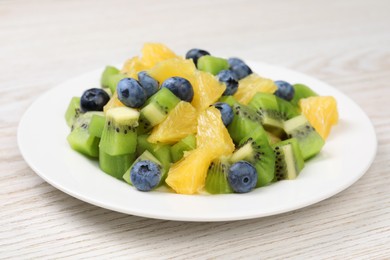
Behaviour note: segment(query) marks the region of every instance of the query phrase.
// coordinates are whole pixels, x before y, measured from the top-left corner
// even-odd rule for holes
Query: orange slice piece
[[[180,58],[175,53],[166,46],[164,44],[158,43],[146,43],[143,45],[142,52],[142,61],[144,65],[148,68],[151,68],[160,62],[169,59],[176,58]]]
[[[212,160],[223,155],[227,155],[232,153],[234,149],[234,145],[225,126],[223,124],[219,110],[213,107],[210,107],[198,116],[197,139],[197,148],[187,153],[184,158],[172,165],[168,173],[168,176],[166,182],[175,192],[182,194],[192,194],[197,193],[204,187],[208,168]]]
[[[157,142],[173,144],[179,141],[188,135],[196,133],[197,129],[197,113],[195,108],[189,103],[184,101],[180,101],[175,108],[170,111],[167,117],[163,122],[158,125],[154,127],[149,137],[148,136],[148,141],[152,143],[157,143]]]
[[[216,77],[209,73],[201,71],[197,71],[196,76],[197,80],[195,84],[193,84],[194,96],[192,101],[192,105],[199,111],[203,111],[218,100],[226,89],[226,86],[219,82]]]
[[[277,86],[275,85],[274,81],[266,78],[261,77],[258,75],[254,73],[253,73],[248,76],[244,78],[239,81],[239,86],[237,92],[233,95],[236,100],[240,103],[245,105],[248,104],[255,94],[259,92],[269,93],[273,93],[277,90]]]
[[[334,97],[328,96],[316,96],[303,99],[299,100],[299,105],[302,113],[321,136],[325,140],[328,136],[330,132],[333,125],[337,124],[339,116],[338,114],[337,103]]]

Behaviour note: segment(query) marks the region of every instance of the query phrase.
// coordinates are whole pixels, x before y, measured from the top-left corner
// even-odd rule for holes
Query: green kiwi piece
[[[191,135],[193,134],[187,136],[175,144],[171,146],[170,152],[171,152],[172,161],[175,162],[179,161],[183,156],[185,151],[189,151],[195,149],[196,147],[196,139],[195,135]]]
[[[255,110],[248,106],[242,105],[236,102],[232,107],[234,115],[232,122],[228,126],[228,130],[231,137],[233,141],[237,144],[245,137],[255,130],[261,123],[261,119],[259,115],[255,111]]]
[[[141,109],[140,114],[138,132],[140,134],[148,132],[150,130],[156,125],[160,123],[165,120],[168,114],[181,100],[175,96],[168,88],[161,88],[158,92],[151,96],[146,102],[143,108]]]
[[[161,170],[162,176],[166,175],[166,172],[162,166],[161,162],[151,153],[147,150],[145,150],[138,158],[134,160],[134,161],[131,165],[124,173],[124,175],[122,171],[122,177],[128,184],[132,185],[130,174],[132,168],[137,162],[147,160],[151,161],[155,163],[159,166]],[[159,185],[160,185],[165,182],[164,181],[163,178],[162,178]]]
[[[105,123],[101,137],[99,148],[108,154],[113,156],[115,155],[130,154],[136,152],[137,139],[137,135],[136,131],[138,124],[139,112],[135,109],[127,107],[116,107],[110,109],[106,111],[106,118]]]
[[[101,87],[104,88],[110,88],[110,79],[111,77],[120,73],[119,69],[115,68],[117,67],[110,66],[106,66],[101,76]]]
[[[131,166],[134,161],[136,154],[135,153],[129,154],[125,154],[112,156],[100,149],[99,152],[99,165],[102,170],[106,173],[116,178],[121,179],[122,179],[123,173]]]
[[[229,106],[233,106],[236,103],[238,103],[236,99],[232,96],[230,95],[226,95],[228,96],[221,96],[218,101],[219,102],[227,103]]]
[[[261,122],[264,128],[278,136],[281,136],[283,133],[283,121],[279,109],[278,103],[275,95],[267,93],[261,93],[259,92],[252,98],[248,105],[254,109],[261,118]]]
[[[171,153],[171,146],[166,144],[156,144],[148,142],[147,139],[150,136],[146,134],[142,134],[144,135],[138,135],[137,142],[137,154],[140,155],[146,151],[146,150],[150,152],[157,160],[159,160],[162,166],[166,173],[167,173],[169,169],[172,162]],[[165,179],[167,175],[163,175],[161,179]]]
[[[285,140],[273,145],[274,152],[276,157],[275,166],[275,181],[295,179],[304,167],[304,160],[299,147],[298,141],[294,137],[289,139]]]
[[[93,112],[87,112],[82,114],[76,119],[71,127],[71,133],[68,135],[67,140],[71,147],[73,149],[85,155],[92,157],[98,157],[99,153],[99,138],[90,134],[88,130],[92,115],[95,113]]]
[[[80,97],[72,97],[72,98],[67,108],[65,115],[65,119],[68,126],[71,127],[76,119],[77,119],[82,112],[80,106]]]
[[[206,55],[204,56],[200,57],[197,62],[197,69],[203,71],[208,72],[214,75],[217,75],[220,71],[229,69],[229,64],[227,60],[222,58]]]
[[[295,84],[293,85],[294,91],[294,96],[292,100],[290,101],[294,106],[298,107],[299,100],[303,98],[307,98],[313,96],[318,96],[318,94],[312,90],[312,89],[307,86],[303,84]]]
[[[211,194],[220,194],[233,193],[233,192],[232,188],[231,188],[227,178],[228,172],[230,165],[229,158],[225,157],[220,157],[222,158],[218,158],[211,162],[211,163],[208,170],[206,179],[205,184],[205,190]]]
[[[105,122],[105,116],[103,112],[101,112],[93,115],[92,116],[88,130],[91,135],[95,136],[100,138],[102,134],[104,128]]]
[[[296,138],[298,142],[304,161],[314,156],[319,153],[325,143],[321,136],[319,135],[306,118],[305,116],[301,115],[295,117],[284,122],[284,129],[287,134],[289,138]]]
[[[253,165],[256,169],[258,176],[257,187],[265,186],[270,183],[274,179],[275,171],[275,155],[272,148],[269,143],[268,139],[267,134],[261,125],[260,125],[255,129],[247,136],[243,138],[240,142],[238,147],[233,154],[229,160],[233,163],[237,162],[241,160],[247,161]]]
[[[298,109],[293,105],[289,102],[276,96],[275,96],[278,106],[280,117],[283,121],[288,120],[299,115],[300,115],[300,113]]]
[[[112,92],[110,93],[115,93],[117,88],[118,82],[124,78],[128,77],[124,74],[120,73],[117,74],[112,74],[106,77],[105,80],[104,84],[106,85],[102,86],[106,89],[108,89]],[[103,77],[102,78],[103,80]]]

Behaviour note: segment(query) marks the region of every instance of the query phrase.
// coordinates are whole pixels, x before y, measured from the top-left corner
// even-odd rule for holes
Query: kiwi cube
[[[110,78],[114,75],[116,75],[120,73],[119,69],[115,68],[117,67],[110,66],[106,66],[101,76],[101,87],[105,88],[109,88],[110,82]]]
[[[235,103],[232,107],[233,112],[234,116],[232,121],[227,128],[230,135],[233,141],[237,144],[245,137],[255,130],[259,126],[261,126],[261,119],[251,107],[239,104],[240,103]]]
[[[219,158],[218,158],[211,162],[210,166],[209,166],[205,183],[205,190],[211,194],[220,194],[233,193],[233,190],[230,185],[227,178],[228,172],[230,165],[229,158],[223,157]]]
[[[72,97],[72,98],[67,108],[65,115],[65,119],[68,126],[71,127],[76,119],[77,119],[82,112],[80,106],[80,97]]]
[[[87,113],[80,115],[75,121],[72,126],[72,132],[68,135],[67,140],[71,147],[73,149],[85,155],[92,157],[98,157],[99,153],[99,138],[90,134],[88,130],[92,115],[95,113],[93,112],[87,112]]]
[[[288,180],[295,179],[303,168],[304,166],[304,160],[299,147],[298,141],[294,137],[289,139],[285,140],[273,145],[274,152],[276,157],[275,166],[275,181],[284,180]]]
[[[92,115],[92,116],[88,130],[91,135],[95,136],[100,138],[102,134],[104,127],[105,121],[105,117],[103,112],[99,113],[97,112],[96,114]]]
[[[100,149],[112,156],[116,155],[129,154],[136,152],[137,139],[137,135],[136,131],[138,124],[139,112],[135,109],[127,107],[116,107],[110,109],[106,111],[106,118],[99,146]]]
[[[261,125],[255,129],[247,136],[242,139],[239,143],[238,147],[230,158],[231,164],[242,160],[247,161],[253,165],[257,171],[258,179],[256,187],[266,186],[273,181],[275,173],[275,155],[273,150],[269,143],[267,134]]]
[[[296,138],[304,160],[309,159],[319,153],[325,143],[321,136],[319,135],[309,122],[304,115],[300,115],[284,122],[284,129],[287,134],[289,138]]]
[[[203,71],[208,72],[214,75],[217,75],[220,71],[229,69],[229,64],[227,60],[222,58],[206,55],[204,56],[200,57],[197,62],[197,69]]]
[[[165,120],[168,114],[181,100],[168,89],[166,88],[161,88],[158,92],[153,95],[146,101],[144,106],[140,112],[139,125],[138,132],[139,134],[146,133],[150,130],[156,125],[160,123]]]
[[[293,85],[294,91],[294,96],[292,100],[290,101],[293,106],[298,107],[299,105],[299,100],[303,98],[306,98],[314,96],[318,96],[319,95],[315,92],[309,87],[303,84],[295,84]]]
[[[261,93],[259,92],[252,98],[248,105],[249,106],[256,110],[257,114],[261,117],[261,122],[264,128],[278,136],[280,136],[284,133],[280,132],[283,130],[283,122],[282,118],[280,114],[278,103],[275,95],[267,93]]]
[[[122,179],[123,173],[131,166],[135,159],[136,155],[135,153],[129,154],[125,154],[112,156],[100,149],[99,154],[99,165],[102,170],[106,173],[118,179]]]
[[[128,77],[124,74],[118,73],[120,74],[115,74],[108,77],[107,85],[108,87],[112,93],[115,93],[117,88],[118,82],[124,78]]]
[[[229,106],[233,106],[236,102],[237,104],[237,100],[234,97],[230,95],[225,95],[227,96],[221,96],[218,101],[219,102],[227,103]]]
[[[185,151],[189,151],[195,149],[196,147],[196,139],[195,135],[189,135],[187,136],[175,144],[171,146],[170,152],[171,152],[172,161],[175,162],[179,161],[183,156]]]
[[[285,100],[276,96],[275,97],[278,105],[280,116],[283,121],[288,120],[301,114],[298,109],[288,101]]]

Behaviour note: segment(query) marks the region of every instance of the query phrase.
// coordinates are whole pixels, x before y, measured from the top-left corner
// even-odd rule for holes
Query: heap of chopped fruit
[[[295,179],[303,168],[306,161],[320,152],[332,126],[338,123],[337,101],[332,97],[320,96],[303,84],[292,85],[285,81],[274,81],[258,75],[244,62],[237,58],[226,59],[213,56],[205,50],[192,49],[182,58],[162,44],[149,43],[144,45],[141,56],[136,56],[126,61],[121,70],[111,66],[106,66],[101,78],[101,88],[88,89],[79,97],[73,97],[65,114],[66,121],[71,130],[67,139],[73,149],[89,157],[98,157],[101,169],[108,174],[124,181],[141,191],[149,191],[166,184],[175,192],[182,194],[194,194],[204,191],[214,194],[229,193],[245,193],[278,181]]]

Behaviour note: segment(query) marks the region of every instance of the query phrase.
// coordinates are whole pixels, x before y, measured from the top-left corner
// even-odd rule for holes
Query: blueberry
[[[195,65],[197,66],[197,62],[199,58],[206,55],[210,55],[210,53],[204,50],[194,48],[194,49],[189,50],[186,54],[186,59],[192,59]]]
[[[193,98],[194,93],[193,90],[191,83],[186,79],[181,77],[172,77],[167,79],[162,83],[161,87],[163,88],[163,87],[167,88],[179,98],[184,101],[191,102]]]
[[[218,80],[226,85],[226,88],[223,94],[224,95],[232,95],[237,91],[238,87],[238,83],[237,79],[234,74],[231,70],[221,70],[217,75]]]
[[[274,82],[276,85],[278,89],[276,90],[275,95],[279,97],[288,101],[290,101],[293,99],[295,91],[292,85],[289,83],[288,82],[279,80]]]
[[[146,91],[142,87],[138,81],[132,78],[124,78],[118,82],[117,87],[118,99],[124,104],[129,107],[136,108],[138,108],[142,106],[145,102],[147,98],[147,96]]]
[[[102,89],[98,88],[93,88],[86,90],[82,95],[80,101],[80,106],[81,108],[84,112],[89,111],[103,111],[103,108],[107,103],[110,99],[110,97],[107,93],[107,92]]]
[[[220,102],[218,102],[214,104],[214,108],[215,106],[221,113],[222,120],[225,126],[228,126],[232,121],[234,116],[232,108],[226,103]]]
[[[230,68],[231,71],[233,71],[237,79],[238,80],[242,79],[251,74],[252,74],[252,70],[250,68],[245,62],[238,58],[229,58],[228,61]]]
[[[138,190],[143,191],[149,191],[156,187],[159,183],[161,179],[161,171],[159,166],[155,163],[151,161],[147,160],[141,160],[134,164],[130,172],[130,178],[132,183]]]
[[[142,71],[138,73],[138,79],[142,87],[144,88],[147,95],[148,98],[158,91],[159,86],[159,82],[153,78],[149,75],[148,75],[146,71]]]
[[[228,181],[231,187],[235,192],[240,193],[245,193],[250,191],[254,189],[257,183],[257,173],[256,169],[248,162],[246,161],[239,161],[235,163],[229,168],[228,175]]]

